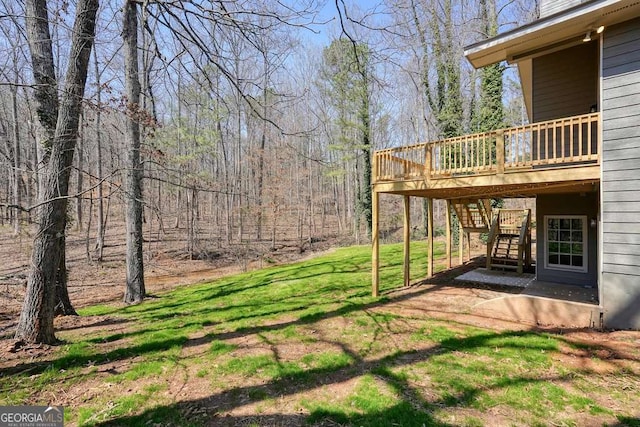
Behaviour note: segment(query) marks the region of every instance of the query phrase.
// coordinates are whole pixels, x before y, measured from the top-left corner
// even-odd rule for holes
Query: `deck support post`
[[[427,273],[427,277],[429,278],[433,276],[434,245],[433,238],[433,198],[427,198],[427,248],[428,252]]]
[[[446,217],[445,215],[446,221],[446,261],[447,269],[450,269],[452,266],[452,262],[451,258],[452,252],[452,243],[451,220],[451,202],[448,198],[446,201]]]
[[[379,193],[374,190],[372,193],[372,296],[377,297],[379,294]]]
[[[525,248],[526,250],[526,264],[525,264],[527,268],[531,267],[532,260],[531,245],[531,209],[528,209],[527,230],[527,240]]]
[[[411,226],[410,203],[410,196],[405,195],[404,198],[404,271],[403,269],[404,286],[407,287],[410,285],[410,248]]]
[[[461,223],[459,217],[458,220],[459,229],[458,238],[458,246],[459,264],[462,265],[464,264],[464,231],[462,223]]]

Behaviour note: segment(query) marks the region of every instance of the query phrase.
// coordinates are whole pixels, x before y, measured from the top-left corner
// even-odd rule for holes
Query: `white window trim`
[[[544,265],[545,269],[552,270],[587,273],[588,271],[589,258],[588,253],[588,232],[587,215],[544,215]],[[552,264],[548,264],[548,249],[549,245],[548,236],[548,218],[569,219],[582,219],[583,247],[583,266],[581,267]]]

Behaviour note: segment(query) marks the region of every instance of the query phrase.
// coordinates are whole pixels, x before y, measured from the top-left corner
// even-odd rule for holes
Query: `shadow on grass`
[[[98,321],[87,323],[77,322],[77,324],[65,325],[56,328],[56,331],[68,331],[80,329],[97,327],[104,326],[110,326],[131,323],[131,320],[122,318],[117,318],[109,317],[111,318],[103,319]],[[83,317],[71,316],[70,317],[78,319],[84,319]]]
[[[295,263],[289,265],[268,267],[254,272],[240,274],[238,279],[215,287],[201,287],[187,298],[181,298],[176,302],[163,305],[164,308],[175,308],[196,303],[229,296],[249,290],[254,291],[259,288],[285,281],[312,279],[328,274],[345,273],[359,273],[370,269],[365,264],[369,261],[366,257],[352,259],[334,260],[314,260]],[[140,306],[132,306],[132,310],[141,313],[148,311],[154,311],[156,307]],[[324,269],[319,272],[310,272],[319,268]],[[243,283],[248,276],[252,280],[246,280],[247,286]],[[172,291],[166,295],[172,296]],[[386,267],[392,267],[395,265],[391,264]]]
[[[428,350],[416,351],[402,351],[374,360],[366,360],[349,350],[344,344],[333,342],[350,356],[352,362],[328,368],[318,368],[305,371],[284,373],[261,385],[232,388],[204,398],[176,403],[147,410],[139,415],[123,416],[96,424],[100,426],[135,426],[180,419],[187,421],[184,425],[237,425],[243,419],[263,425],[259,421],[274,418],[274,423],[265,425],[303,425],[327,420],[333,425],[388,426],[392,425],[411,426],[448,426],[435,418],[433,412],[445,408],[471,407],[477,396],[490,390],[506,390],[530,384],[567,381],[570,377],[563,375],[540,377],[528,377],[524,374],[514,377],[496,378],[481,387],[463,385],[454,393],[448,393],[442,398],[431,401],[425,400],[419,390],[400,374],[395,373],[394,369],[428,361],[434,357],[450,353],[471,352],[494,347],[499,343],[502,347],[525,351],[537,354],[551,350],[548,344],[532,344],[535,340],[527,341],[527,338],[538,338],[539,334],[535,332],[518,332],[490,333],[464,338],[447,338]],[[309,409],[309,415],[280,415],[239,418],[224,416],[225,411],[271,399],[284,399],[313,389],[346,382],[370,373],[391,387],[398,397],[398,401],[382,410],[358,411],[319,406]],[[278,424],[288,420],[293,424]],[[193,413],[201,415],[189,418]]]
[[[629,417],[619,416],[618,418],[619,424],[617,424],[611,427],[640,427],[640,418],[638,417]]]
[[[295,414],[278,414],[247,416],[232,416],[194,417],[184,419],[185,406],[181,403],[157,408],[135,417],[117,419],[96,425],[105,427],[150,425],[155,422],[165,425],[175,425],[195,427],[206,425],[213,425],[223,427],[250,426],[307,426],[311,425],[322,426],[342,426],[351,425],[373,427],[387,427],[391,426],[414,427],[448,427],[453,425],[440,422],[433,418],[428,412],[414,408],[406,402],[402,402],[387,409],[364,414],[348,414],[344,412],[319,409],[311,411],[309,415]]]
[[[21,364],[11,367],[0,369],[0,378],[7,376],[24,373],[31,375],[35,375],[40,374],[47,370],[58,371],[91,366],[97,366],[108,362],[112,362],[159,352],[167,350],[177,346],[182,346],[189,340],[185,335],[165,339],[152,341],[125,347],[115,349],[108,352],[96,354],[68,354],[51,361],[41,361]]]

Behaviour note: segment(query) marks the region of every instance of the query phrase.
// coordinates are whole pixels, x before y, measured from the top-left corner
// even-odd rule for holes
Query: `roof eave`
[[[535,21],[487,40],[467,46],[464,53],[467,58],[475,68],[479,68],[503,61],[516,62],[521,58],[532,57],[526,53],[540,51],[548,47],[565,43],[579,42],[587,31],[594,31],[600,25],[608,26],[640,15],[640,0],[594,0]]]

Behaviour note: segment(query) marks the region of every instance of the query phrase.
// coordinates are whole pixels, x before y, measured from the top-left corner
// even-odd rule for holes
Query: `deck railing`
[[[374,155],[374,182],[421,179],[432,179],[483,174],[498,174],[517,170],[575,165],[599,162],[599,147],[598,134],[599,112],[571,117],[482,133],[462,136],[438,141],[376,151]]]
[[[510,233],[514,234],[520,230],[522,226],[523,220],[523,214],[527,214],[527,210],[511,209],[500,209],[497,215],[498,229],[498,233]]]

